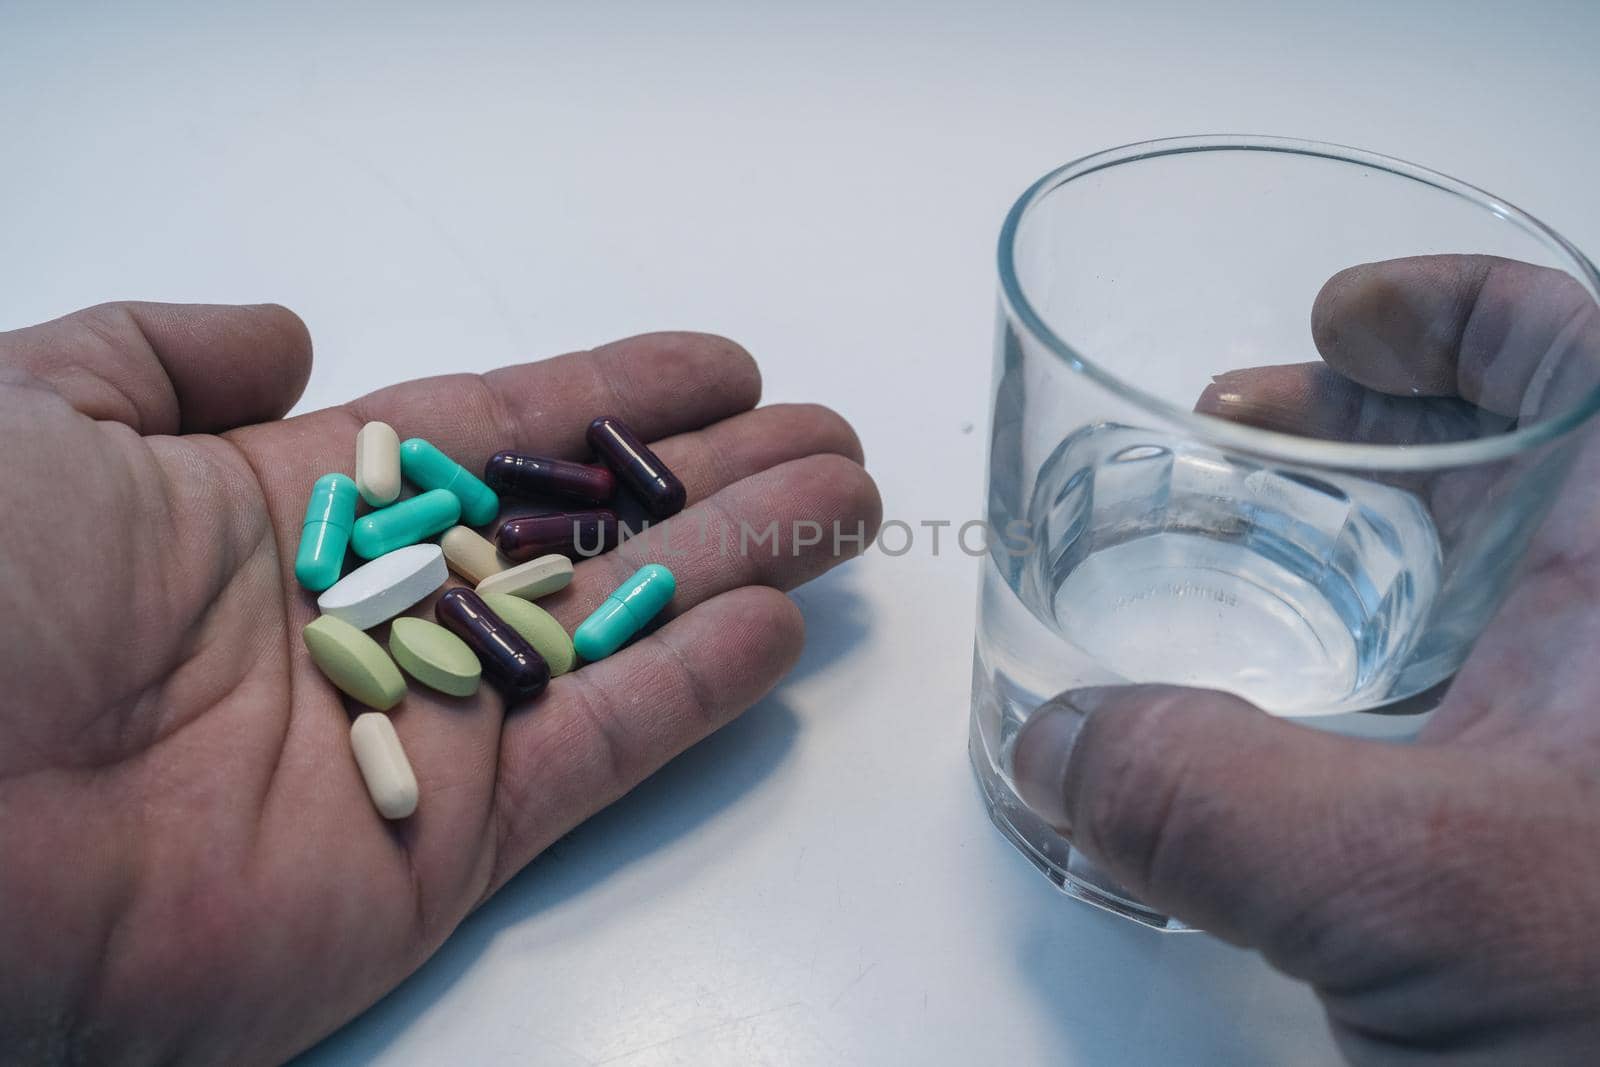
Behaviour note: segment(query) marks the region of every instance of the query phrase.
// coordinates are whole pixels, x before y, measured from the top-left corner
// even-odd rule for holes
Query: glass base
[[[997,769],[997,764],[986,751],[981,730],[972,730],[968,747],[975,776],[984,794],[985,805],[993,822],[1022,855],[1066,895],[1149,927],[1168,932],[1194,932],[1194,928],[1146,907],[1099,869],[1025,805]]]

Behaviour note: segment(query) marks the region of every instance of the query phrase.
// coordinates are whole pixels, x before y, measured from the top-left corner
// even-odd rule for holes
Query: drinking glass
[[[988,533],[975,645],[970,752],[992,819],[1029,859],[1067,893],[1158,928],[1182,928],[1134,899],[1020,803],[1010,771],[1014,740],[1030,714],[1054,695],[1078,686],[1158,682],[1225,690],[1315,727],[1402,740],[1416,733],[1501,601],[1600,404],[1600,287],[1593,265],[1553,230],[1499,198],[1433,171],[1365,151],[1290,139],[1218,135],[1135,144],[1080,159],[1042,177],[1015,204],[1002,227],[987,500]]]

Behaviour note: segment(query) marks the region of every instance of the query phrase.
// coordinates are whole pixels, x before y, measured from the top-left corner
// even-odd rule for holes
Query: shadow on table
[[[1036,1016],[1056,1028],[1049,1040],[1059,1053],[1055,1060],[1073,1063],[1164,1063],[1250,1065],[1343,1064],[1312,992],[1278,977],[1261,959],[1203,934],[1157,932],[1056,893],[1039,878],[1041,892],[1059,895],[1059,906],[1036,908],[1017,949],[1017,966],[1044,1007]]]
[[[590,892],[631,863],[671,845],[727,807],[738,802],[785,761],[802,724],[783,700],[782,686],[734,722],[680,755],[628,794],[552,845],[475,914],[467,918],[426,965],[373,1007],[296,1061],[301,1067],[327,1062],[365,1062],[377,1056],[411,1021],[451,988],[503,930],[577,895]],[[848,576],[834,571],[794,594],[807,623],[807,646],[785,685],[826,668],[858,646],[867,626],[867,612],[862,598],[849,587]]]
[[[781,693],[784,686],[806,679],[844,659],[863,641],[869,626],[869,611],[864,598],[852,588],[850,568],[832,571],[791,593],[806,620],[806,646],[799,661],[777,691]]]

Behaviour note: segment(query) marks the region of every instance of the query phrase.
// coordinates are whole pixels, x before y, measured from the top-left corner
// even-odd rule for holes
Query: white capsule
[[[505,569],[506,564],[500,556],[495,545],[467,526],[455,526],[446,531],[440,541],[446,562],[451,569],[465,580],[475,584]]]
[[[392,427],[380,420],[366,423],[356,437],[355,480],[360,494],[369,505],[379,507],[393,503],[398,497],[402,488],[398,434]]]
[[[402,819],[412,814],[418,803],[419,789],[414,773],[389,716],[381,712],[368,712],[360,715],[352,723],[350,737],[355,758],[376,809],[386,819]]]
[[[351,572],[320,595],[317,602],[320,611],[364,630],[375,626],[414,605],[446,582],[449,574],[439,545],[419,544],[404,547],[378,557]]]
[[[489,576],[477,584],[476,591],[480,596],[495,594],[510,595],[532,600],[557,592],[572,581],[574,570],[572,561],[558,553],[539,557]]]

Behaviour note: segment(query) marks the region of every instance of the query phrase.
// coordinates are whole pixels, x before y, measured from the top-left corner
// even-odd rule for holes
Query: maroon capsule
[[[560,496],[590,504],[601,504],[611,499],[615,491],[615,478],[611,471],[603,467],[535,456],[509,451],[500,451],[486,462],[484,481],[498,493],[515,497]]]
[[[444,593],[436,603],[435,614],[438,621],[468,644],[482,664],[484,674],[511,704],[531,699],[544,690],[550,679],[549,665],[516,630],[492,611],[477,593],[468,588],[455,588]]]
[[[518,562],[557,552],[572,559],[594,556],[614,548],[620,541],[620,523],[617,514],[607,508],[513,518],[503,522],[496,535],[499,550],[510,560]]]
[[[655,519],[664,519],[682,510],[686,502],[686,491],[682,483],[627,425],[612,417],[600,417],[591,422],[587,432],[587,440],[596,453],[639,498],[648,514]]]

